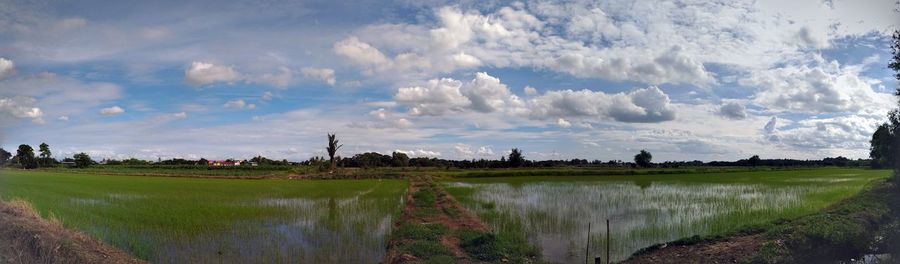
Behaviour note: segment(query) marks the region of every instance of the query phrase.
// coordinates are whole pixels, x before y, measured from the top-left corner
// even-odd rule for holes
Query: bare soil
[[[441,244],[451,251],[456,258],[457,263],[479,263],[472,258],[460,247],[458,238],[454,235],[458,229],[471,229],[481,231],[488,231],[489,227],[474,214],[469,211],[460,204],[448,193],[440,187],[435,188],[436,203],[434,208],[439,213],[431,215],[425,215],[417,212],[427,208],[417,208],[414,204],[414,198],[413,194],[422,188],[426,188],[429,183],[420,179],[411,179],[411,183],[406,196],[405,205],[401,217],[394,224],[395,230],[405,223],[434,224],[442,224],[447,227],[447,232],[440,239]],[[392,240],[389,244],[386,263],[402,263],[416,260],[414,256],[402,255],[398,247],[405,241],[400,241]]]
[[[765,241],[763,234],[755,234],[751,235],[741,235],[708,242],[702,242],[697,244],[670,246],[666,246],[634,256],[621,263],[734,263],[743,263],[754,257]]]
[[[80,233],[62,227],[58,222],[45,220],[26,202],[22,201],[0,202],[0,263],[145,263],[145,261],[139,260],[120,250],[93,239]]]

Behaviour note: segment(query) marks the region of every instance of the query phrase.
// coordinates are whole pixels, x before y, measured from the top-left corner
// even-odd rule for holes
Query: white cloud
[[[184,119],[187,118],[187,113],[185,112],[177,112],[179,113],[175,113],[174,112],[173,117],[180,119]]]
[[[17,119],[29,119],[35,123],[44,123],[42,118],[44,114],[42,110],[34,105],[38,102],[34,98],[20,97],[6,98],[0,97],[0,121],[10,117]]]
[[[525,86],[523,90],[526,96],[532,96],[538,94],[538,92],[536,88],[529,86]]]
[[[333,69],[325,68],[321,68],[305,67],[300,70],[303,75],[309,78],[313,78],[324,81],[330,85],[335,85],[336,81],[335,72]]]
[[[0,58],[0,80],[2,80],[14,74],[15,74],[15,65],[13,61],[9,59],[1,57]]]
[[[557,125],[560,127],[564,128],[568,128],[571,127],[571,123],[566,120],[562,118],[559,118],[557,121]]]
[[[841,65],[836,61],[825,62],[821,57],[815,57],[812,61],[799,65],[791,64],[776,68],[756,71],[739,82],[744,85],[762,87],[762,91],[755,95],[754,102],[771,110],[810,113],[829,113],[844,112],[853,113],[864,112],[873,114],[882,115],[893,106],[893,99],[891,94],[875,92],[872,87],[878,80],[861,76],[860,72],[865,65]]]
[[[771,142],[784,146],[802,149],[811,149],[852,150],[863,152],[868,149],[870,137],[882,120],[881,118],[854,115],[829,118],[815,118],[797,121],[794,127],[777,129],[774,117],[764,129],[768,135],[767,139]]]
[[[285,88],[290,84],[293,79],[293,72],[289,68],[285,67],[279,67],[277,74],[267,73],[263,74],[259,79],[259,82],[264,83],[280,88]]]
[[[726,118],[738,120],[743,119],[747,117],[746,109],[744,105],[740,103],[734,101],[730,101],[722,104],[719,108],[717,112],[720,116],[722,116]]]
[[[232,83],[241,80],[241,75],[230,66],[223,66],[215,65],[211,63],[194,61],[185,71],[185,77],[187,82],[192,85],[201,86],[211,84],[217,82],[223,82]]]
[[[273,99],[274,95],[272,92],[268,91],[267,91],[263,93],[260,99],[264,101],[271,101]]]
[[[575,91],[571,90],[549,91],[528,101],[527,107],[530,111],[530,117],[538,119],[544,119],[552,117],[559,118],[570,118],[596,120],[609,119],[622,122],[651,123],[674,120],[675,116],[674,110],[670,105],[669,97],[659,89],[652,86],[648,88],[639,89],[626,93],[609,94],[597,91],[585,90]]]
[[[422,149],[408,150],[404,150],[398,149],[394,151],[396,152],[403,153],[408,155],[411,157],[437,157],[442,156],[440,152]]]
[[[507,111],[517,111],[523,106],[523,102],[516,96],[511,93],[506,85],[501,83],[499,79],[479,71],[471,82],[464,82],[448,78],[430,80],[426,85],[402,88],[399,89],[394,98],[398,103],[410,106],[410,112],[415,115],[439,115],[449,112],[458,112],[468,109],[484,113],[488,113],[502,110]]]
[[[67,116],[62,115],[64,116],[59,116],[57,119],[57,120],[65,122],[69,121],[69,117]]]
[[[236,100],[231,100],[226,102],[223,106],[227,108],[234,109],[249,109],[251,110],[256,108],[256,105],[252,103],[248,103],[242,99],[238,99]]]
[[[113,107],[104,108],[99,111],[99,114],[108,116],[120,114],[125,112],[126,111],[122,108],[118,106],[111,106]]]

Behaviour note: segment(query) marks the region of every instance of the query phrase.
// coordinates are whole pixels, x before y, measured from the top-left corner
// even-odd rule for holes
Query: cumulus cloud
[[[773,117],[764,130],[770,142],[784,146],[802,149],[845,149],[849,150],[860,149],[868,149],[870,137],[882,120],[880,118],[854,115],[829,118],[815,118],[797,121],[792,127],[781,129],[776,128],[776,118]]]
[[[323,68],[303,67],[300,71],[305,77],[310,78],[321,80],[332,86],[336,84],[335,70],[327,68]]]
[[[437,157],[441,156],[441,153],[437,151],[434,151],[422,149],[406,150],[398,149],[394,151],[397,152],[406,154],[411,157]]]
[[[720,116],[730,119],[739,120],[747,118],[746,108],[743,104],[733,101],[729,101],[731,102],[726,102],[722,104],[719,108],[717,112]]]
[[[880,115],[886,112],[893,104],[892,95],[885,93],[878,93],[873,90],[872,85],[878,83],[878,80],[860,76],[863,65],[841,65],[836,61],[826,61],[820,57],[816,57],[811,61],[800,65],[794,64],[753,72],[749,77],[739,80],[742,85],[762,87],[762,91],[755,95],[754,102],[771,110],[810,113],[830,113],[843,112],[856,113],[861,111],[868,112],[875,112]]]
[[[453,150],[459,157],[470,158],[478,156],[479,157],[492,157],[496,154],[491,146],[481,146],[476,148],[470,145],[464,144],[454,144]]]
[[[559,118],[557,121],[557,125],[560,127],[564,128],[568,128],[571,127],[571,123],[566,120],[562,118]]]
[[[274,74],[272,73],[266,73],[259,77],[258,82],[264,83],[280,88],[285,88],[290,84],[293,79],[293,72],[289,68],[285,67],[279,67],[278,72]]]
[[[108,116],[120,114],[125,112],[126,111],[122,108],[118,106],[111,106],[113,107],[104,108],[99,111],[99,114]]]
[[[449,112],[457,112],[465,110],[473,110],[478,112],[487,113],[503,110],[514,110],[523,106],[523,102],[516,96],[511,93],[506,85],[501,83],[499,79],[479,71],[471,82],[464,82],[448,78],[429,80],[425,86],[419,86],[400,88],[394,97],[397,102],[410,107],[410,112],[415,115],[439,115]]]
[[[552,117],[560,118],[564,117],[596,120],[601,119],[610,119],[621,122],[642,123],[650,123],[674,120],[675,116],[674,110],[671,106],[669,97],[657,87],[652,86],[648,88],[639,89],[626,93],[607,94],[599,91],[583,90],[577,91],[571,90],[549,91],[528,101],[528,107],[531,117],[541,119]]]
[[[538,94],[538,92],[536,88],[529,86],[525,86],[523,90],[525,94],[525,95],[530,96]]]
[[[15,72],[15,65],[13,61],[9,59],[0,57],[0,80],[4,79],[14,74]]]
[[[221,66],[206,62],[202,62],[194,61],[185,71],[185,78],[188,83],[192,85],[201,86],[219,82],[225,82],[230,83],[241,80],[241,75],[230,66]]]
[[[9,118],[22,119],[29,119],[36,123],[44,123],[42,118],[44,114],[42,110],[35,106],[37,101],[33,98],[21,97],[15,97],[11,98],[0,98],[0,120]]]
[[[671,106],[669,97],[657,87],[653,86],[625,93],[609,94],[600,91],[582,90],[578,91],[570,90],[547,91],[543,94],[526,101],[511,93],[507,86],[498,79],[485,73],[477,73],[475,79],[469,82],[464,82],[448,78],[430,80],[426,85],[400,88],[394,97],[397,103],[409,106],[409,114],[436,116],[454,112],[472,111],[482,113],[498,112],[516,116],[525,116],[538,120],[567,118],[597,120],[611,119],[615,121],[637,123],[649,123],[673,120],[676,114]]]
[[[236,100],[231,100],[226,102],[223,106],[227,108],[234,109],[255,109],[256,105],[252,103],[248,103],[242,99],[238,99]]]

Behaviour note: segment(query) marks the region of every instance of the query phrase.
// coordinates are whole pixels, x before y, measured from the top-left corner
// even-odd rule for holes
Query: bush
[[[497,238],[494,234],[472,230],[463,229],[457,232],[457,236],[460,241],[460,246],[471,256],[482,261],[491,261],[491,262],[500,260],[503,256],[497,244]]]

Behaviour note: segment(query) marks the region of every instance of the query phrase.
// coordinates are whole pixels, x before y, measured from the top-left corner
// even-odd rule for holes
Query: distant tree
[[[209,161],[208,160],[204,158],[200,158],[197,163],[201,166],[205,166],[209,165]]]
[[[89,155],[83,152],[81,153],[76,154],[73,156],[75,164],[75,167],[82,168],[86,168],[92,165],[94,163],[93,162]]]
[[[393,152],[392,155],[392,162],[393,166],[398,167],[407,167],[409,164],[410,159],[407,154],[400,152]]]
[[[3,165],[7,163],[8,161],[12,156],[12,154],[2,148],[0,148],[0,165]]]
[[[35,158],[34,151],[32,147],[26,144],[23,144],[18,147],[17,152],[15,159],[21,168],[26,169],[33,169],[37,167],[37,163]]]
[[[42,143],[39,145],[39,149],[40,155],[39,153],[40,160],[39,165],[42,166],[48,166],[52,165],[52,160],[51,162],[52,154],[49,145],[46,143]]]
[[[645,150],[641,150],[639,154],[635,155],[634,160],[637,165],[641,167],[648,167],[651,165],[652,157],[651,153]]]
[[[329,156],[330,164],[330,169],[329,173],[333,173],[336,165],[335,160],[335,156],[337,152],[342,146],[336,138],[336,134],[330,134],[330,133],[327,135],[328,139],[328,146],[326,150]]]
[[[510,167],[520,167],[524,165],[525,164],[525,160],[523,155],[521,151],[517,148],[513,148],[510,153],[508,158],[507,161],[508,162]]]
[[[760,165],[761,161],[760,157],[757,155],[755,155],[748,159],[748,161],[749,165],[755,167],[759,165]]]

